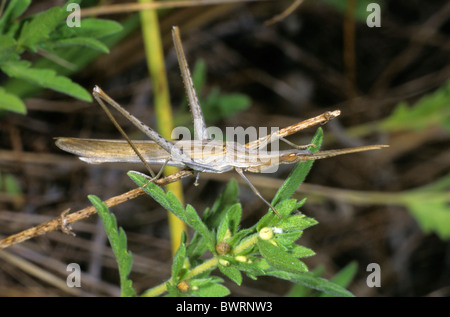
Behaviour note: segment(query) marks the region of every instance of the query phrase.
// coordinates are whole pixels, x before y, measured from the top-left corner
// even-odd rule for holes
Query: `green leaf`
[[[422,229],[425,233],[429,233],[433,232],[437,234],[441,239],[445,240],[450,238],[450,210],[448,206],[448,201],[440,200],[427,200],[421,201],[413,200],[406,203],[409,210],[411,214],[416,220]]]
[[[22,114],[26,114],[27,111],[25,105],[20,98],[19,98],[12,94],[10,94],[0,87],[0,110],[6,110],[11,111]]]
[[[197,95],[200,96],[203,89],[205,85],[206,79],[206,64],[204,60],[202,59],[198,59],[195,64],[193,70],[192,74],[192,78],[196,91]]]
[[[293,273],[301,273],[309,271],[307,267],[304,263],[285,251],[269,242],[264,240],[258,239],[257,244],[261,254],[270,264],[273,268]]]
[[[177,283],[181,277],[181,273],[186,259],[186,233],[183,231],[182,233],[181,242],[179,247],[174,257],[173,262],[172,269],[172,273],[171,275],[174,283]]]
[[[282,201],[291,197],[297,189],[304,181],[312,166],[314,161],[307,161],[305,162],[299,162],[291,172],[287,179],[279,189],[276,194],[272,202],[272,205],[275,205]],[[321,128],[318,128],[316,133],[311,142],[313,144],[317,147],[316,148],[310,147],[309,150],[313,153],[317,152],[322,144],[323,136],[323,132]]]
[[[30,21],[25,22],[18,39],[18,43],[19,47],[25,47],[29,49],[34,52],[36,52],[39,44],[50,37],[50,34],[62,20],[65,16],[64,12],[61,8],[57,7],[53,7],[48,10],[38,14],[32,17]]]
[[[207,242],[206,241],[199,232],[195,232],[190,242],[187,247],[187,254],[192,264],[196,264],[198,259],[208,248]]]
[[[314,256],[316,253],[312,250],[306,247],[299,245],[294,244],[290,252],[294,257],[298,258],[302,258]]]
[[[285,250],[290,250],[293,246],[294,242],[299,239],[302,235],[303,231],[299,230],[298,231],[284,232],[276,234],[273,239],[277,244],[279,247],[284,249]]]
[[[236,233],[238,226],[239,225],[242,213],[242,208],[240,204],[235,204],[228,209],[219,226],[217,230],[217,241],[223,241],[225,237],[228,232],[232,236]]]
[[[188,204],[186,207],[185,211],[186,217],[186,223],[201,234],[206,241],[206,244],[209,250],[210,251],[214,253],[215,251],[215,247],[216,243],[214,235],[208,229],[208,228],[203,222],[198,215],[196,211],[192,206]]]
[[[138,186],[143,188],[146,193],[148,194],[164,208],[174,214],[179,218],[185,222],[187,222],[185,214],[184,208],[180,202],[173,193],[169,192],[166,193],[164,190],[154,183],[148,181],[150,180],[137,173],[131,172],[126,173]]]
[[[109,48],[104,44],[98,40],[93,38],[85,37],[74,37],[72,38],[61,39],[52,43],[53,48],[69,47],[74,46],[78,46],[90,48],[105,53],[109,53]]]
[[[236,261],[234,264],[235,267],[244,272],[250,277],[255,280],[257,276],[259,276],[266,275],[266,271],[263,269],[258,265],[261,261],[265,261],[264,259],[260,259],[256,260],[255,258],[256,263],[248,263]]]
[[[251,104],[251,99],[246,95],[238,93],[234,93],[230,94],[222,95],[218,101],[218,109],[220,109],[221,117],[224,118],[228,118],[233,116],[239,112],[246,110]]]
[[[443,240],[450,238],[450,197],[448,194],[450,186],[450,173],[431,183],[421,187],[407,191],[402,194],[404,204],[409,210],[411,214],[419,224],[423,231],[427,233],[434,232]]]
[[[196,280],[190,282],[191,287],[192,286],[196,286],[199,288],[198,289],[191,292],[191,294],[200,297],[223,297],[229,295],[230,293],[229,289],[222,285],[217,283],[211,282],[197,286]]]
[[[388,118],[384,119],[380,124],[381,128],[386,131],[396,131],[407,130],[420,131],[431,126],[442,126],[450,133],[450,81],[448,81],[434,92],[423,97],[412,106],[411,106],[406,102],[400,102]]]
[[[68,77],[85,67],[103,53],[96,51],[78,47],[72,47],[70,48],[60,49],[52,53],[76,66],[71,69],[65,68],[45,58],[40,58],[33,63],[33,67],[40,69],[53,69],[60,75]],[[41,88],[24,80],[14,78],[10,78],[4,85],[5,89],[9,92],[14,94],[22,98],[32,96],[41,90]],[[106,44],[108,47],[112,47],[117,44],[140,26],[140,22],[139,15],[134,15],[123,22],[124,31],[102,38],[102,42]],[[66,29],[70,29],[67,26]]]
[[[308,286],[304,284],[294,282],[294,284],[290,291],[286,294],[286,297],[305,297],[310,296],[310,295],[312,291],[311,287]],[[323,275],[325,269],[323,265],[320,265],[311,272],[305,273],[311,275],[311,277],[319,277]]]
[[[281,216],[281,218],[271,212],[268,213],[259,220],[257,224],[257,230],[259,231],[262,227],[278,226],[278,224],[283,223],[286,218],[295,209],[297,205],[297,201],[294,199],[285,199],[279,203],[274,206],[275,208]]]
[[[121,227],[118,231],[116,217],[111,213],[109,211],[105,203],[103,202],[97,197],[93,195],[89,195],[88,198],[97,210],[100,217],[104,225],[105,229],[107,235],[117,262],[118,263],[121,286],[121,294],[123,297],[127,296],[136,296],[136,293],[132,286],[132,281],[128,279],[128,275],[130,274],[132,265],[132,258],[131,253],[128,252],[127,247],[127,241],[125,233]]]
[[[123,29],[121,25],[117,22],[111,20],[99,19],[88,18],[80,20],[80,27],[76,29],[76,33],[78,37],[93,37],[98,38],[113,34],[118,32]]]
[[[14,38],[10,36],[6,35],[0,35],[0,65],[6,61],[9,60],[18,60],[19,58],[17,53],[16,52],[16,46],[17,44]]]
[[[56,75],[55,71],[47,69],[42,69],[30,68],[30,63],[26,61],[9,61],[1,66],[2,70],[9,76],[26,80],[42,87],[49,88],[85,101],[91,101],[92,99],[89,93],[83,88],[69,79],[69,78]]]
[[[183,295],[178,289],[175,285],[173,285],[169,282],[167,282],[166,285],[167,290],[169,295],[169,297],[182,297]]]
[[[225,266],[221,264],[220,265],[220,261],[218,266],[220,271],[225,275],[231,280],[240,286],[242,282],[242,275],[239,270],[234,266],[233,265]]]
[[[313,289],[332,294],[337,296],[346,297],[353,297],[354,295],[343,287],[339,285],[322,278],[314,276],[314,274],[308,273],[295,273],[279,271],[274,271],[269,273],[269,275],[273,276],[303,285]]]
[[[210,230],[216,230],[224,216],[225,213],[234,205],[238,204],[238,189],[237,182],[233,179],[228,182],[223,193],[216,200],[212,208],[205,210],[202,217],[203,221]],[[187,252],[191,260],[195,262],[205,251],[208,247],[207,246],[207,242],[199,232],[195,232],[194,235],[187,248]]]
[[[301,214],[299,215],[293,215],[289,217],[283,221],[278,224],[277,223],[277,228],[279,228],[283,230],[284,231],[294,231],[303,230],[309,227],[316,225],[318,222],[314,219]]]
[[[355,276],[357,272],[358,265],[356,261],[352,261],[354,262],[351,262],[347,265],[334,276],[330,281],[345,288],[348,286]],[[328,293],[324,293],[319,295],[322,297],[328,297],[335,296],[335,295]]]
[[[7,27],[12,24],[12,21],[21,15],[27,8],[30,4],[32,0],[10,0],[5,10],[1,16],[0,21],[0,33],[7,33],[3,31],[5,31],[5,27]]]
[[[3,174],[3,176],[0,172],[0,191],[6,192],[8,195],[17,196],[23,193],[22,192],[20,185],[18,181],[13,175],[9,174]]]

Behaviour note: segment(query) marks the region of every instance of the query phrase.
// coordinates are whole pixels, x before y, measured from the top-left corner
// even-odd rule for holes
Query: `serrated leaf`
[[[226,276],[235,283],[240,286],[242,282],[242,275],[238,269],[232,265],[226,266],[223,265],[219,263],[219,270]]]
[[[20,98],[12,94],[7,93],[4,89],[0,87],[0,110],[4,110],[11,111],[22,114],[26,114],[27,111],[25,105]]]
[[[279,247],[274,245],[268,241],[258,239],[257,245],[261,254],[270,264],[273,268],[293,273],[300,273],[307,272],[308,270],[307,266],[302,262]]]
[[[127,241],[125,233],[122,228],[118,229],[116,219],[114,215],[110,213],[105,203],[97,197],[93,195],[89,195],[88,198],[97,210],[100,217],[104,225],[105,229],[107,235],[117,262],[118,264],[121,287],[121,296],[136,296],[136,293],[132,286],[132,281],[128,279],[128,275],[130,274],[132,265],[132,258],[131,253],[128,252],[127,247]]]
[[[18,39],[18,45],[21,47],[25,47],[29,49],[34,52],[36,52],[39,44],[50,37],[50,34],[62,20],[64,17],[64,12],[61,8],[57,7],[53,7],[48,10],[38,14],[32,17],[30,21],[25,22]]]
[[[47,69],[41,69],[31,68],[29,62],[25,61],[10,61],[1,65],[2,70],[9,76],[22,79],[30,82],[45,88],[49,88],[85,101],[91,101],[92,99],[89,93],[79,85],[71,81],[69,78],[57,75],[55,71]]]

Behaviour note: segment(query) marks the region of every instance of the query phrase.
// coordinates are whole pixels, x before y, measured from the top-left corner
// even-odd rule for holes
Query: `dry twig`
[[[46,234],[46,233],[58,230],[62,230],[63,232],[73,234],[70,230],[69,224],[76,222],[89,217],[97,212],[93,206],[90,206],[72,213],[68,213],[68,210],[63,211],[60,216],[34,227],[28,229],[0,240],[0,249],[4,249],[13,245],[38,236]],[[105,201],[106,205],[109,207],[115,206],[140,196],[146,192],[142,188],[138,187],[120,195],[111,198]],[[164,186],[170,183],[172,183],[188,176],[193,176],[192,172],[188,170],[182,170],[178,172],[156,181],[154,182],[159,186]]]

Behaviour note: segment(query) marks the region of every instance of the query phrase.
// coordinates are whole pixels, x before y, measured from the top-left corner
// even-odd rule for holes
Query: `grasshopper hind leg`
[[[281,218],[281,216],[276,210],[261,194],[256,188],[247,178],[244,174],[241,168],[235,168],[236,172],[243,178],[252,190],[269,208],[280,218]]]

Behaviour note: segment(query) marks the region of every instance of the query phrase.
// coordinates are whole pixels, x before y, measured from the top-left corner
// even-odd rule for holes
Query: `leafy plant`
[[[25,81],[37,86],[54,90],[82,100],[88,101],[92,100],[88,91],[65,76],[58,74],[52,66],[43,67],[34,65],[29,61],[21,59],[25,52],[43,55],[65,68],[73,66],[70,59],[65,59],[64,52],[74,47],[88,48],[103,53],[109,53],[109,48],[98,39],[122,30],[122,26],[116,22],[112,21],[96,19],[84,19],[80,21],[80,27],[68,27],[67,18],[70,12],[68,5],[82,2],[74,0],[70,1],[62,8],[56,7],[20,20],[20,17],[30,5],[31,0],[10,0],[0,19],[0,69],[9,77]],[[26,113],[26,108],[21,98],[25,96],[16,93],[6,84],[4,88],[0,87],[0,109],[22,113]]]
[[[270,211],[253,226],[245,229],[240,228],[242,209],[238,201],[238,192],[237,183],[233,180],[229,182],[223,194],[219,197],[211,208],[207,208],[201,218],[192,205],[184,207],[172,193],[165,191],[139,174],[132,172],[127,173],[131,179],[142,188],[163,207],[171,212],[196,231],[188,244],[185,234],[173,261],[171,276],[168,281],[144,292],[142,296],[156,296],[167,292],[171,296],[224,296],[229,294],[229,290],[224,286],[222,278],[211,275],[212,271],[217,268],[225,276],[240,286],[244,274],[253,279],[263,276],[272,276],[287,280],[324,292],[340,296],[352,296],[352,294],[340,286],[308,272],[308,267],[301,259],[315,255],[314,251],[295,243],[302,235],[302,231],[318,223],[314,219],[306,216],[297,211],[305,203],[305,199],[298,201],[289,197],[303,181],[313,162],[302,162],[295,167],[284,184],[277,193],[272,203],[280,214],[280,218]],[[320,128],[311,142],[317,146],[310,151],[318,151],[324,134]],[[204,259],[204,253],[212,254],[212,258]]]
[[[423,97],[413,105],[409,105],[407,102],[400,102],[390,116],[383,120],[380,124],[379,129],[386,131],[420,131],[431,126],[441,126],[444,128],[450,133],[450,81],[447,81],[446,83],[434,92]]]
[[[89,195],[88,197],[92,204],[95,206],[102,221],[114,254],[118,264],[122,295],[123,296],[135,296],[136,293],[132,286],[132,281],[128,279],[128,276],[131,271],[132,263],[132,257],[131,252],[128,252],[127,247],[127,239],[125,233],[122,228],[118,228],[115,216],[110,212],[105,204],[97,197],[93,195]]]
[[[450,133],[450,82],[449,80],[435,91],[422,97],[413,104],[404,101],[397,104],[395,108],[389,116],[380,121],[364,124],[347,129],[347,135],[354,137],[361,137],[376,132],[386,133],[407,132],[414,134],[419,134],[429,128],[439,127]],[[369,203],[376,204],[387,204],[405,207],[415,219],[425,233],[435,233],[442,239],[448,239],[450,235],[450,197],[448,193],[450,186],[450,173],[437,180],[424,186],[395,193],[366,193],[366,199],[372,196]],[[328,136],[327,141],[332,140],[332,136]]]

